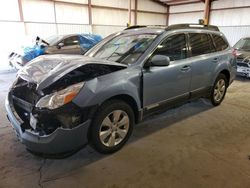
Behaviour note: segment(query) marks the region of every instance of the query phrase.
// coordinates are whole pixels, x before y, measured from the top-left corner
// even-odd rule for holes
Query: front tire
[[[216,106],[220,105],[224,98],[227,90],[228,84],[228,82],[226,76],[223,74],[219,74],[219,75],[216,80],[212,89],[210,96],[211,103],[215,106]]]
[[[117,151],[122,148],[129,138],[132,132],[134,124],[134,113],[130,106],[126,103],[122,101],[116,100],[112,100],[106,102],[101,106],[97,112],[96,116],[94,117],[90,131],[90,143],[98,152],[103,153],[112,153]]]

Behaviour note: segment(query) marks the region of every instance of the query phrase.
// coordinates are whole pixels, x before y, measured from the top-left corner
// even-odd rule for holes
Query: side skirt
[[[212,89],[212,87],[203,87],[205,88],[198,89],[193,91],[189,93],[184,94],[170,99],[144,107],[143,110],[140,111],[140,119],[141,121],[145,118],[154,114],[156,114],[164,112],[167,110],[177,107],[181,106],[189,101],[204,97],[205,98],[209,97]]]

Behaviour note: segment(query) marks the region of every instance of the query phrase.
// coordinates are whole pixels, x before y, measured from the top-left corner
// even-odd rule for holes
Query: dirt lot
[[[34,156],[26,151],[25,147],[18,141],[5,115],[4,100],[9,87],[15,76],[13,73],[0,74],[0,150],[0,187],[33,187],[43,187],[47,188],[54,187],[79,187],[83,188],[88,187],[105,187],[116,188],[139,187],[169,187],[173,188],[178,187],[193,188],[212,187],[241,188],[250,187],[250,93],[250,80],[242,79],[236,80],[229,89],[225,100],[221,106],[214,108],[206,100],[198,100],[168,111],[160,115],[156,115],[148,120],[136,126],[132,137],[127,145],[120,151],[112,155],[102,155],[97,153],[89,147],[83,149],[69,158],[59,160],[45,159]]]

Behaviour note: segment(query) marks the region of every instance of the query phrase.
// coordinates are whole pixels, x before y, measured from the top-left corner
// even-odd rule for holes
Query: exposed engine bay
[[[238,55],[237,60],[237,74],[243,76],[244,76],[248,78],[250,77],[250,59],[249,52],[247,55],[246,53],[244,54],[245,53]]]
[[[63,61],[63,63],[56,64],[56,63],[47,65],[45,67],[38,63],[34,64],[34,66],[30,65],[25,69],[20,72],[9,93],[9,100],[12,101],[13,106],[19,117],[22,119],[23,123],[21,126],[23,131],[28,129],[35,132],[41,136],[51,134],[59,127],[68,128],[72,128],[82,123],[88,119],[89,115],[94,107],[82,109],[72,102],[70,102],[56,109],[39,108],[35,106],[41,98],[52,93],[59,91],[78,83],[87,81],[125,68],[126,66],[114,64],[99,64],[96,62],[83,63],[75,62]],[[44,73],[48,67],[53,74],[48,73],[46,76]],[[58,74],[54,75],[56,71]]]

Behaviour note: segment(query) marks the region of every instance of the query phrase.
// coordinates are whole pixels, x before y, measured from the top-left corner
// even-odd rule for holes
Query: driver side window
[[[187,58],[187,54],[186,41],[185,34],[176,34],[178,35],[174,35],[167,38],[159,45],[158,46],[156,50],[153,54],[154,55],[161,55],[168,56],[170,59],[170,61],[174,61],[183,59]]]

